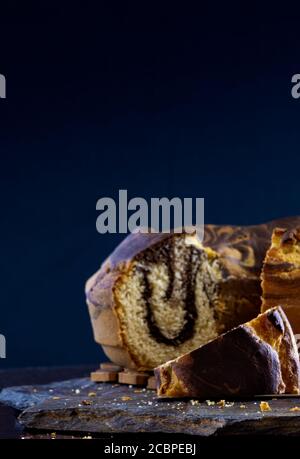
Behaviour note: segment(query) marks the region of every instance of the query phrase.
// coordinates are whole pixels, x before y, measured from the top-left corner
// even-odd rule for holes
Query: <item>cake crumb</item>
[[[226,403],[225,400],[219,400],[221,401],[217,402],[217,405],[221,407],[221,408],[225,407]]]
[[[208,406],[212,406],[215,405],[215,401],[207,400],[206,399],[206,403]]]
[[[199,405],[199,401],[197,400],[190,400],[190,402],[193,406],[198,405]]]
[[[88,395],[90,397],[95,397],[96,396],[96,392],[89,392]]]
[[[86,435],[88,436],[83,436],[82,439],[92,439],[92,436],[90,435]]]
[[[84,405],[91,405],[92,403],[92,401],[90,400],[82,400],[81,404],[82,403]]]
[[[226,408],[233,407],[234,406],[234,402],[226,402],[225,405]]]
[[[268,402],[264,401],[263,400],[260,404],[260,408],[261,412],[271,411],[271,408]]]
[[[121,399],[123,401],[128,401],[133,399],[129,396],[122,396]]]
[[[240,409],[246,409],[246,405],[242,404],[241,406],[240,404]]]
[[[56,439],[56,432],[51,432],[50,437],[51,435],[51,439]]]
[[[53,395],[52,400],[59,400],[62,398],[58,396],[54,396]]]
[[[297,406],[296,406],[292,408],[288,411],[295,412],[296,412],[300,411],[300,408]]]

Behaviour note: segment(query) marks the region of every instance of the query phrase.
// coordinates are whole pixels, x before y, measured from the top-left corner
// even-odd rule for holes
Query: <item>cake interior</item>
[[[283,308],[293,327],[294,334],[300,334],[300,298],[299,294],[300,282],[300,229],[296,229],[292,231],[288,231],[278,228],[273,231],[271,248],[267,252],[262,274],[262,279],[263,301],[262,310],[266,310],[280,304]]]
[[[278,357],[279,364],[270,367],[270,378],[274,377],[273,371],[277,368],[278,374],[278,385],[276,389],[276,393],[280,393],[299,394],[299,368],[298,355],[291,329],[281,308],[275,308],[260,315],[256,318],[239,328],[250,329],[252,338],[258,342],[265,343],[273,349]],[[156,371],[158,378],[158,396],[181,397],[190,396],[191,388],[198,377],[205,380],[214,387],[216,383],[215,379],[209,380],[217,375],[213,363],[211,368],[207,368],[207,355],[210,355],[211,350],[210,346],[216,343],[222,343],[222,339],[233,335],[238,329],[233,329],[226,334],[219,337],[213,342],[193,352],[179,357],[160,366]],[[191,385],[189,390],[184,381],[177,376],[178,366],[184,369],[183,373]],[[241,365],[245,349],[239,348],[239,365]],[[225,353],[223,356],[219,355],[219,358],[226,360]],[[226,390],[226,378],[222,383]],[[269,365],[272,360],[266,355]],[[232,341],[231,345],[235,347],[238,345]],[[241,372],[240,377],[242,382],[244,376]],[[229,350],[224,345],[223,352]],[[200,351],[206,349],[207,354]],[[201,398],[201,390],[198,394]],[[202,359],[198,357],[202,354]],[[230,381],[230,371],[228,375]],[[230,365],[235,363],[230,362]]]
[[[230,288],[231,279],[226,277],[217,253],[208,248],[202,247],[195,236],[184,234],[178,234],[147,250],[135,257],[116,285],[114,290],[116,310],[120,325],[121,335],[138,368],[151,369],[166,361],[188,352],[213,339],[221,333],[257,315],[257,308],[248,307],[247,300]]]

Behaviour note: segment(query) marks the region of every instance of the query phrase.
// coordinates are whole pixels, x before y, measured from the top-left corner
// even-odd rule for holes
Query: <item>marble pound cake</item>
[[[276,394],[299,394],[299,358],[294,336],[289,323],[282,309],[278,307],[269,310],[247,323],[239,326],[197,349],[166,363],[155,369],[155,374],[157,381],[157,394],[162,397],[195,397],[200,398],[245,397],[257,395]]]
[[[296,335],[300,334],[300,226],[289,230],[282,228],[276,228],[273,232],[271,246],[267,252],[262,272],[262,312],[279,304],[282,306],[291,324],[293,330]]]
[[[129,368],[141,370],[152,369],[162,363],[198,347],[226,331],[257,316],[261,305],[261,294],[260,277],[262,264],[269,244],[273,228],[283,223],[287,227],[291,227],[300,222],[300,218],[292,218],[257,226],[241,227],[206,225],[203,244],[199,242],[196,234],[130,234],[115,250],[98,271],[86,283],[86,297],[93,328],[95,340],[101,344],[106,355],[115,363]]]

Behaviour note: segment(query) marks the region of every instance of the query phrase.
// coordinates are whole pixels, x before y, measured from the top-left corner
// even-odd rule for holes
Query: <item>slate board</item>
[[[0,401],[19,410],[23,410],[19,417],[19,421],[28,429],[34,429],[61,432],[118,433],[152,432],[188,434],[202,436],[214,436],[245,434],[290,435],[300,435],[300,411],[289,411],[296,406],[300,406],[300,398],[282,398],[268,400],[272,411],[266,412],[260,412],[260,400],[250,401],[235,401],[233,405],[229,403],[224,408],[217,404],[209,405],[205,402],[192,401],[158,399],[154,391],[121,385],[106,383],[94,384],[87,378],[81,378],[44,385],[36,386],[24,386],[5,388],[0,394]]]

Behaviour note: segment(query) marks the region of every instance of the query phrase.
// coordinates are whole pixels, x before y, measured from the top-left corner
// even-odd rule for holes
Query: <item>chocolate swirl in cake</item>
[[[257,315],[260,310],[262,292],[260,278],[264,257],[269,246],[273,229],[278,226],[290,230],[300,225],[300,216],[271,222],[267,224],[245,227],[205,225],[204,239],[201,244],[195,234],[139,233],[131,234],[120,244],[103,264],[100,270],[88,281],[86,291],[88,305],[96,341],[102,345],[105,352],[115,363],[137,369],[151,369],[158,364],[176,357],[180,353],[185,353],[211,340],[221,333],[249,320]],[[288,272],[291,268],[293,275],[283,281],[278,275],[277,287],[283,291],[278,294],[285,293],[288,285],[298,285],[300,272],[293,269],[294,261],[284,259],[280,262],[291,264],[282,266]],[[290,244],[294,239],[294,234],[288,233],[285,245]],[[293,310],[297,315],[300,302],[292,310],[289,305],[289,319]],[[269,305],[269,295],[275,293],[265,290],[266,300]],[[289,299],[294,302],[295,298],[291,292]],[[266,271],[273,268],[266,266]]]
[[[295,335],[300,333],[300,233],[300,227],[290,229],[282,228],[276,228],[273,232],[272,239],[272,243],[266,255],[261,277],[262,281],[262,310],[266,310],[269,308],[279,304],[283,307],[290,321]]]
[[[195,321],[197,317],[197,309],[195,303],[195,286],[196,278],[200,265],[200,261],[199,252],[192,247],[189,247],[189,252],[186,258],[184,266],[182,286],[184,317],[181,328],[174,336],[170,337],[163,333],[158,325],[153,312],[151,303],[152,295],[152,289],[148,278],[148,274],[151,269],[151,264],[161,262],[168,268],[168,284],[164,296],[163,301],[167,302],[173,299],[175,281],[175,241],[171,239],[168,243],[155,251],[151,250],[147,252],[141,257],[137,257],[138,263],[137,270],[142,273],[143,294],[143,298],[146,308],[146,319],[150,333],[155,340],[159,343],[163,343],[167,345],[177,346],[183,343],[192,337],[194,333]]]

